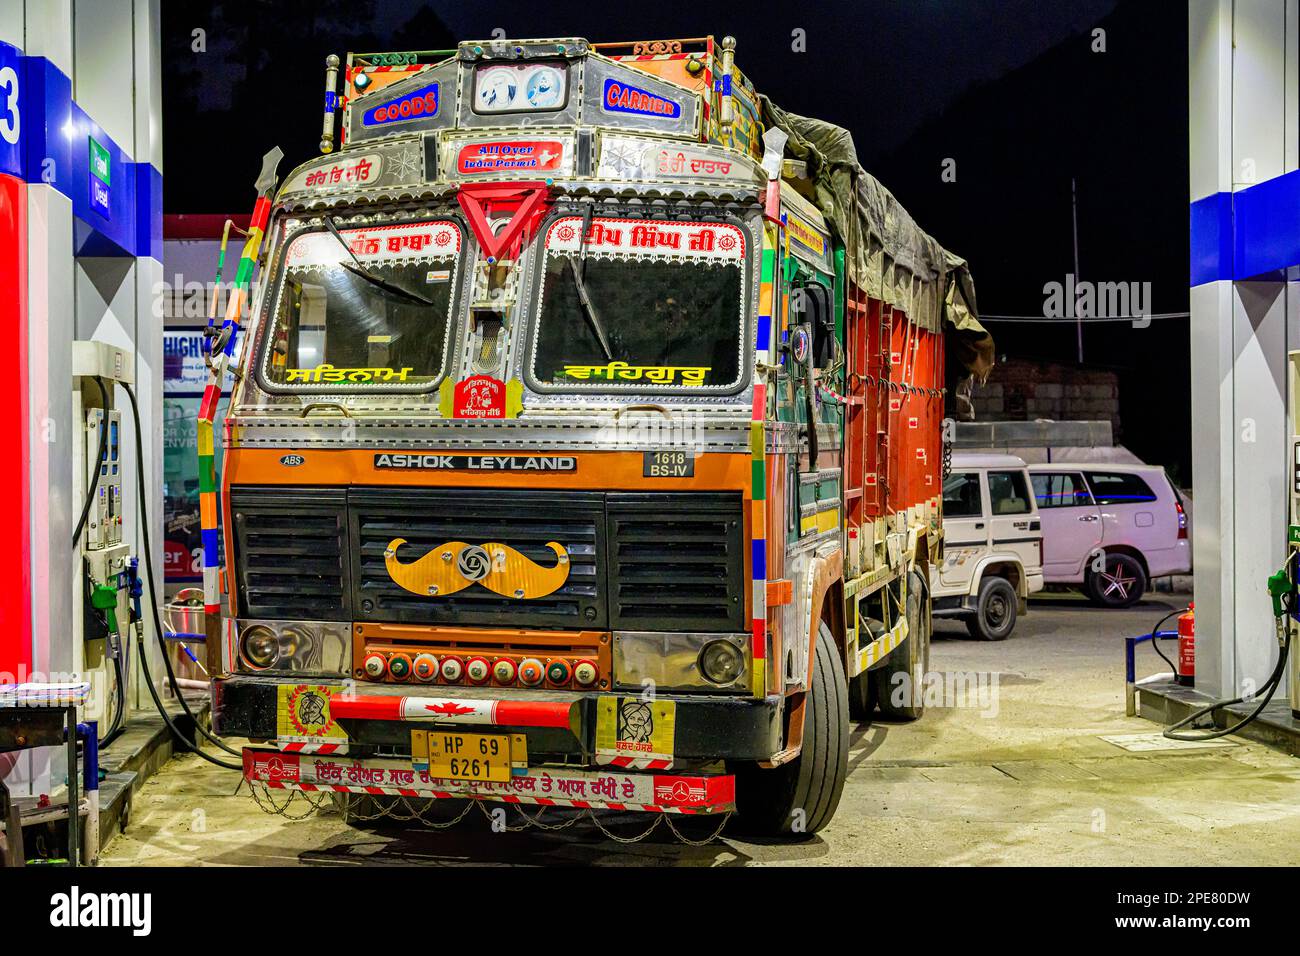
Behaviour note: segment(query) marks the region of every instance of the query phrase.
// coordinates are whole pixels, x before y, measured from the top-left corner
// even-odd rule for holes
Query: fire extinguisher
[[[1178,650],[1178,671],[1175,681],[1182,686],[1194,686],[1195,662],[1195,647],[1194,602],[1189,602],[1188,610],[1179,616],[1177,620]]]

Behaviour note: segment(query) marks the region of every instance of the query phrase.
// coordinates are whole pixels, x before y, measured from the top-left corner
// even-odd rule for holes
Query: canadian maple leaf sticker
[[[468,715],[474,713],[474,708],[469,706],[462,705],[451,701],[447,701],[436,704],[429,704],[425,705],[425,709],[433,713],[454,716]]]

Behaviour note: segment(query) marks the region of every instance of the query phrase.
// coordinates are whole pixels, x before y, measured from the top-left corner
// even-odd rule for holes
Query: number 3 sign
[[[17,145],[19,141],[21,122],[19,107],[19,80],[17,72],[12,65],[0,66],[0,138],[10,145]]]

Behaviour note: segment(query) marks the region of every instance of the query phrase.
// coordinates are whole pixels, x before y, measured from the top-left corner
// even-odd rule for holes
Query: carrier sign
[[[672,118],[678,118],[681,114],[681,105],[675,101],[651,93],[643,89],[628,85],[613,79],[605,79],[602,107],[608,112],[616,112]]]

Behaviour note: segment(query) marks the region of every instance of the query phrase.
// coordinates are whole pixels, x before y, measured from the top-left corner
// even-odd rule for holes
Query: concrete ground
[[[1294,864],[1300,861],[1300,761],[1258,744],[1231,738],[1227,747],[1132,752],[1100,737],[1153,733],[1156,724],[1123,716],[1123,636],[1147,632],[1166,611],[1182,603],[1177,596],[1157,595],[1129,611],[1099,611],[1070,596],[1036,599],[1010,639],[1001,643],[975,642],[957,622],[937,622],[930,670],[948,675],[946,700],[935,699],[920,723],[863,725],[853,734],[849,777],[837,815],[820,835],[801,845],[753,844],[728,838],[700,847],[679,844],[661,829],[648,840],[626,846],[605,837],[586,822],[555,832],[494,833],[478,811],[445,832],[410,829],[361,830],[346,826],[337,811],[318,812],[298,821],[259,810],[235,774],[212,767],[189,755],[174,760],[144,786],[132,809],[129,827],[104,853],[103,865],[467,864],[802,865],[992,865],[1000,864],[1145,865]],[[1139,652],[1138,676],[1167,669],[1147,647]],[[635,833],[645,817],[620,822],[619,833]],[[290,816],[309,809],[299,798],[287,809]]]

